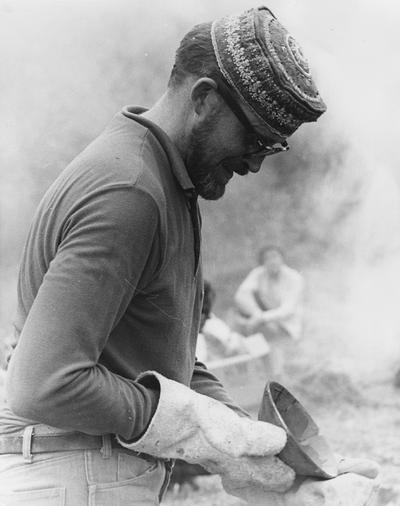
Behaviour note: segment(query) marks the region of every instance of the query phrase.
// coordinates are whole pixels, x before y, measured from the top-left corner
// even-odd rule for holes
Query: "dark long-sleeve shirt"
[[[147,425],[156,407],[158,393],[149,386],[140,385],[135,379],[142,371],[153,370],[224,402],[237,409],[214,376],[194,360],[202,299],[202,280],[200,250],[200,220],[195,192],[183,162],[175,146],[160,128],[139,115],[143,108],[127,108],[115,117],[105,131],[86,148],[61,174],[44,196],[35,215],[23,253],[19,275],[17,316],[15,321],[16,343],[8,369],[6,403],[0,411],[0,432],[9,432],[34,421],[60,428],[94,434],[116,433],[127,439],[137,437]]]

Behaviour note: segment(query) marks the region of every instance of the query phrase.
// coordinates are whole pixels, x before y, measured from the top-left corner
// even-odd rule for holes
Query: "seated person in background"
[[[285,264],[282,251],[276,246],[264,246],[259,253],[259,265],[251,271],[239,287],[235,295],[235,304],[238,315],[237,323],[244,335],[261,330],[267,337],[272,334],[282,333],[294,339],[298,339],[301,335],[302,325],[302,298],[304,282],[301,274]]]
[[[235,295],[235,307],[232,317],[232,327],[243,335],[247,336],[256,332],[261,332],[270,344],[273,352],[275,365],[274,369],[276,374],[281,370],[282,353],[278,352],[291,340],[296,340],[300,338],[302,329],[302,299],[304,282],[301,274],[286,265],[282,251],[277,246],[269,245],[263,247],[259,253],[259,265],[251,271],[239,287]]]
[[[236,332],[232,331],[228,325],[221,319],[211,312],[216,296],[215,290],[208,281],[204,281],[204,296],[201,316],[200,331],[198,338],[196,352],[197,359],[203,362],[209,362],[216,359],[223,358],[248,352],[244,342],[244,337]]]

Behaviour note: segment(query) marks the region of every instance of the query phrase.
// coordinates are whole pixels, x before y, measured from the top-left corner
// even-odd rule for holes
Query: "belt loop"
[[[34,426],[27,426],[24,430],[23,435],[22,452],[24,460],[28,463],[32,463],[33,457],[32,452],[31,454],[32,446],[32,439],[34,432]]]
[[[102,446],[100,450],[103,459],[107,459],[111,457],[112,453],[112,449],[111,438],[110,434],[104,434],[106,435],[102,435]]]

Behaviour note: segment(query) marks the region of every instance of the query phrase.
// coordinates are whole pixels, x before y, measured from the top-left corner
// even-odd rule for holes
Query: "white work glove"
[[[275,456],[286,444],[286,434],[284,430],[274,425],[241,417],[222,403],[204,395],[199,394],[187,387],[154,372],[147,372],[138,379],[147,381],[151,377],[157,379],[160,387],[160,396],[156,411],[144,435],[137,441],[130,443],[117,436],[119,443],[124,447],[161,458],[177,458],[202,466],[210,472],[220,474],[226,491],[240,497],[246,497],[249,489],[257,489],[261,492],[273,491],[284,492],[290,488],[295,476],[294,472]]]
[[[375,506],[376,496],[380,485],[376,478],[379,472],[379,468],[376,463],[365,459],[354,459],[338,457],[338,477],[331,479],[323,480],[298,476],[290,490],[283,494],[273,492],[261,493],[256,489],[250,490],[246,497],[242,496],[251,506]]]

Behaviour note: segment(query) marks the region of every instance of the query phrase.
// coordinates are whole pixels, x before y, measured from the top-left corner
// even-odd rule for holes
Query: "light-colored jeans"
[[[108,447],[101,450],[86,450],[66,451],[34,454],[31,463],[21,454],[0,454],[0,506],[131,506],[157,506],[168,484],[170,469],[164,462],[151,457],[138,457],[124,450]]]

